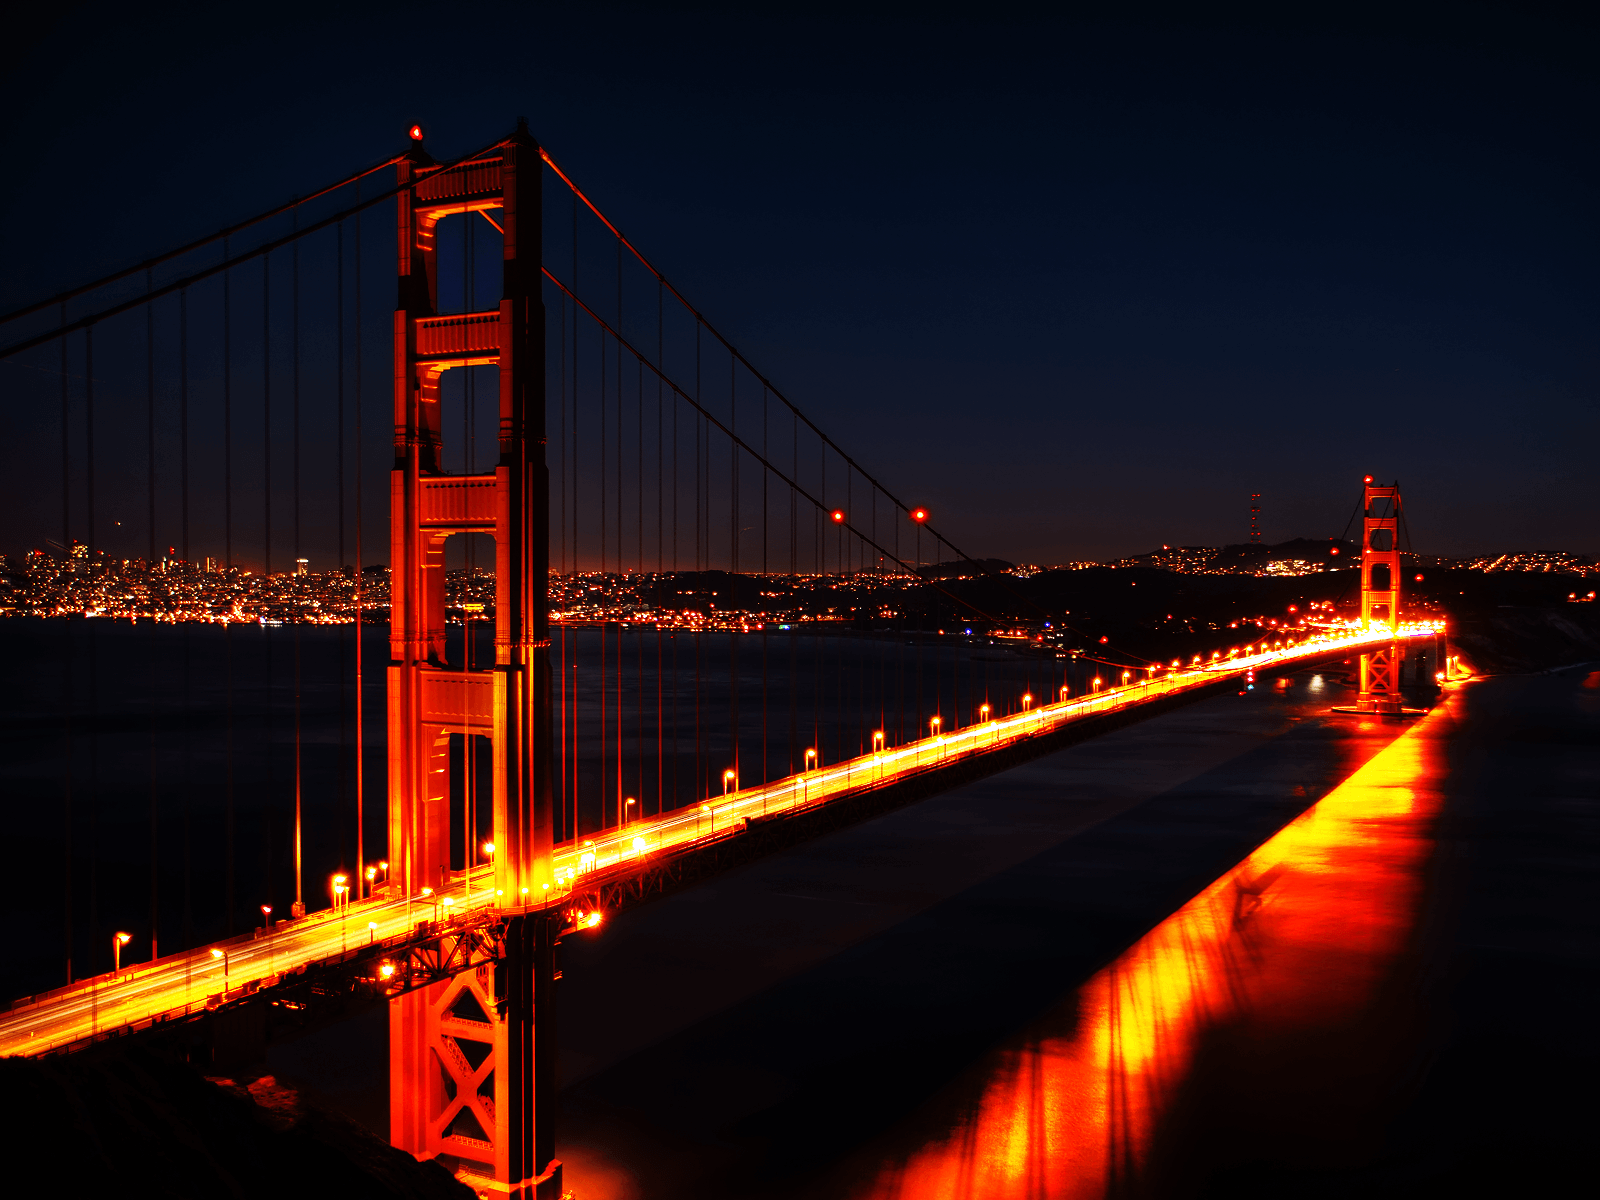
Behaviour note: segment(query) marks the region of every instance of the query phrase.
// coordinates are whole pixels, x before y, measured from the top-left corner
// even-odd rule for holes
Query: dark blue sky
[[[518,115],[682,289],[833,435],[974,552],[1041,562],[1245,538],[1249,493],[1264,492],[1266,538],[1339,534],[1361,474],[1402,480],[1419,551],[1600,550],[1600,363],[1597,358],[1596,38],[1562,11],[1456,6],[1443,15],[1345,8],[1287,18],[1232,14],[1185,22],[1148,8],[1132,20],[1043,19],[1020,10],[861,15],[860,6],[604,6],[279,5],[243,11],[82,3],[6,52],[9,247],[0,292],[5,309],[199,235],[395,152],[415,119],[437,155],[460,154],[507,132]],[[0,434],[21,445],[42,433],[10,410]]]

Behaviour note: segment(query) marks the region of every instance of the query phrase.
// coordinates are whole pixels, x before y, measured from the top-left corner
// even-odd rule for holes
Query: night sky
[[[1563,9],[1469,5],[1401,14],[1343,6],[1292,18],[1237,11],[1200,20],[1115,5],[1121,19],[1044,18],[1022,9],[800,5],[568,5],[389,5],[159,6],[80,3],[14,28],[3,57],[8,169],[0,308],[8,309],[210,231],[399,151],[414,120],[442,158],[505,135],[519,116],[673,281],[837,439],[974,553],[1044,563],[1246,539],[1250,493],[1263,492],[1265,539],[1340,534],[1363,473],[1402,482],[1416,550],[1443,555],[1542,549],[1600,553],[1600,363],[1597,359],[1596,37]],[[0,363],[0,434],[20,464],[60,452],[18,378],[39,368]],[[30,508],[27,469],[8,472],[9,552]],[[368,398],[377,440],[373,511],[381,522],[382,386]]]

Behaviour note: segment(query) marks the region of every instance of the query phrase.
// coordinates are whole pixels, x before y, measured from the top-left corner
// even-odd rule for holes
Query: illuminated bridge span
[[[445,163],[431,157],[414,128],[408,152],[261,217],[5,317],[9,356],[33,369],[29,412],[59,414],[59,456],[37,457],[40,543],[27,565],[34,615],[151,615],[188,631],[200,622],[223,627],[202,679],[186,632],[150,644],[150,953],[122,967],[132,937],[96,908],[96,847],[73,843],[99,812],[95,780],[72,765],[98,752],[96,667],[111,652],[93,621],[65,626],[89,672],[82,687],[69,653],[62,676],[66,987],[18,1001],[0,1022],[0,1053],[46,1053],[119,1032],[292,997],[313,977],[390,1003],[392,1142],[506,1196],[558,1196],[562,1178],[551,1131],[554,1053],[538,1036],[555,991],[555,943],[603,920],[607,889],[744,834],[756,823],[817,809],[1104,716],[1274,671],[1360,654],[1363,711],[1396,713],[1405,645],[1436,647],[1437,625],[1400,622],[1399,491],[1366,482],[1360,619],[1325,615],[1191,663],[1151,663],[1040,609],[992,570],[980,594],[951,578],[985,571],[829,437],[692,307],[521,126],[511,137]],[[161,832],[175,798],[159,767],[156,708],[209,684],[225,713],[206,794],[223,796],[219,939],[159,956]],[[397,303],[371,304],[363,246],[398,247]],[[311,689],[340,696],[337,743],[306,734]],[[954,627],[1011,633],[1013,650],[980,658]],[[379,357],[391,386],[382,421],[363,418]],[[377,662],[359,631],[387,608],[388,640]],[[248,718],[235,699],[247,668],[268,701]],[[308,913],[306,876],[331,879],[330,908]],[[260,876],[243,877],[241,840],[261,856]],[[179,761],[191,762],[196,735],[181,721]],[[374,538],[366,522],[387,506],[387,537]],[[986,595],[1010,595],[1008,614],[985,612]],[[316,642],[305,632],[331,623],[338,642]],[[305,817],[332,811],[336,838]],[[365,692],[383,678],[381,714]]]
[[[601,909],[571,902],[598,881],[616,882],[652,865],[664,854],[680,853],[744,833],[749,821],[820,806],[1049,733],[1086,718],[1132,709],[1162,698],[1392,645],[1388,630],[1373,635],[1353,630],[1312,636],[1292,646],[1166,673],[1076,698],[1029,706],[1023,711],[728,794],[690,808],[554,847],[553,905],[572,928],[594,927],[604,918]],[[492,867],[453,872],[442,886],[410,897],[354,901],[276,926],[271,934],[205,947],[22,1001],[0,1023],[0,1054],[38,1053],[72,1045],[111,1029],[180,1019],[271,987],[306,965],[378,948],[404,947],[434,935],[443,923],[499,912],[507,906],[495,893]],[[1441,632],[1436,623],[1403,624],[1400,640],[1430,645]],[[393,957],[368,955],[376,981]],[[479,960],[462,958],[462,969]]]

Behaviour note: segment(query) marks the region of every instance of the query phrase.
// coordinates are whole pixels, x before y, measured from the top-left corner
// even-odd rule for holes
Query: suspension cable
[[[145,295],[116,304],[67,324],[51,332],[27,338],[0,350],[0,359],[48,342],[65,333],[83,329],[152,300],[171,294],[253,259],[265,256],[302,238],[334,225],[382,202],[409,191],[417,185],[413,182],[395,187],[272,241],[264,243],[248,251],[163,285]],[[503,139],[489,146],[439,166],[441,172],[482,157],[504,145]]]
[[[740,448],[775,474],[784,479],[820,513],[830,512],[825,503],[785,474],[679,386],[608,323],[547,268],[542,268],[543,275],[564,293],[610,337],[658,376],[664,384],[694,408],[709,426],[714,426]],[[881,554],[890,557],[909,573],[916,574],[912,567],[854,527],[847,514],[842,526],[870,545]],[[927,585],[986,620],[996,619],[970,602],[928,580]]]
[[[244,230],[338,190],[404,159],[400,154],[344,179],[182,246],[96,280],[64,291],[52,297],[0,315],[0,324],[34,313],[56,304],[64,304],[68,300],[143,272],[149,272],[156,266],[180,257],[220,240],[224,240]]]
[[[725,337],[709,321],[621,232],[541,146],[540,153],[542,159],[572,192],[606,227],[613,235],[657,281],[727,349],[731,355],[815,433],[829,447],[902,511],[909,513],[910,508],[877,479],[865,470],[796,406]],[[950,548],[957,557],[971,561],[969,556],[930,526],[928,531]]]

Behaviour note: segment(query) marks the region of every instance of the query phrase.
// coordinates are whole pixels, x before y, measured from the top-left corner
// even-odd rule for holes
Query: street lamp
[[[991,707],[988,703],[980,704],[979,712],[981,720],[985,722],[989,720],[990,709]]]
[[[724,797],[728,795],[730,786],[736,777],[734,769],[726,769],[723,773]]]
[[[1067,685],[1063,685],[1060,689],[1061,702],[1064,703],[1067,701],[1069,693],[1069,689]]]
[[[941,717],[935,716],[930,719],[931,736],[937,737],[939,733],[939,729],[942,722]]]
[[[816,764],[817,752],[814,748],[809,748],[805,751],[806,769],[808,771],[814,768]]]
[[[1029,711],[1033,698],[1031,693],[1025,693],[1022,698],[1022,704],[1024,712]]]
[[[210,951],[214,959],[220,959],[222,963],[224,972],[224,991],[226,992],[228,988],[229,962],[229,957],[227,951],[215,948]]]
[[[120,972],[120,949],[131,940],[131,934],[124,932],[118,932],[113,935],[112,941],[114,958],[114,974]]]
[[[637,804],[637,799],[628,796],[625,800],[624,815],[623,820],[625,824],[633,814],[628,810]]]
[[[263,916],[264,924],[264,928],[270,928],[271,922],[270,918],[273,910],[271,905],[261,905],[259,907]]]
[[[884,731],[874,731],[872,735],[874,752],[881,753],[884,747],[884,740],[885,736]]]

